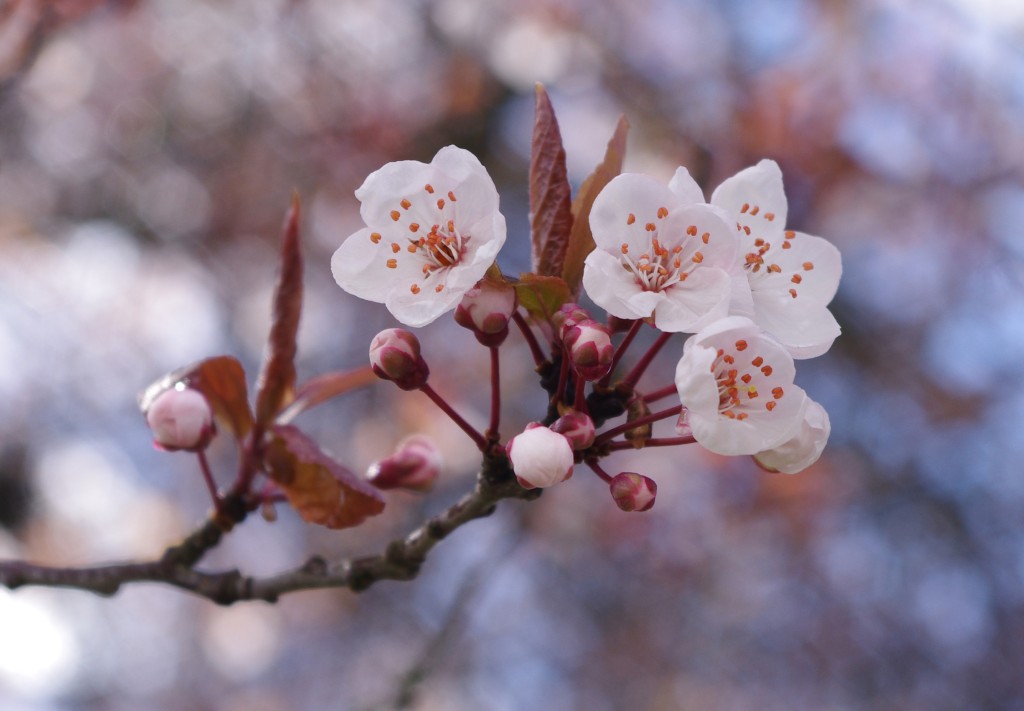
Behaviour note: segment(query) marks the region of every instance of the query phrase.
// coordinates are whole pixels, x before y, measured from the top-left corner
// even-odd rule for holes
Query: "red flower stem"
[[[563,400],[568,377],[569,363],[570,356],[568,350],[563,345],[558,384],[554,398],[556,404]]]
[[[580,412],[587,413],[588,411],[586,403],[585,394],[586,381],[577,373],[575,385],[574,409]]]
[[[654,447],[673,446],[691,444],[697,441],[691,436],[682,436],[684,437],[666,438],[655,438],[649,439],[644,442],[644,447]],[[610,451],[616,451],[627,450],[636,448],[632,442],[624,441],[612,442],[608,445]]]
[[[490,419],[487,434],[488,438],[496,441],[500,438],[498,433],[500,424],[501,394],[499,363],[499,348],[496,346],[490,346],[491,374],[491,400]]]
[[[606,472],[597,462],[597,460],[592,459],[586,461],[586,463],[598,477],[607,483],[611,483],[613,477]]]
[[[630,387],[634,387],[647,368],[661,349],[673,334],[671,333],[662,333],[655,341],[648,350],[635,365],[631,371],[625,377],[622,382]]]
[[[672,384],[640,396],[642,400],[647,403],[652,403],[677,393],[676,385]]]
[[[667,409],[650,414],[622,424],[599,434],[595,439],[594,445],[606,442],[618,435],[643,425],[656,422],[671,417],[679,415],[682,410],[682,405],[678,405]]]
[[[488,447],[488,443],[486,439],[451,407],[430,385],[425,383],[420,389],[456,424],[470,437],[481,451],[486,451]]]
[[[643,320],[634,320],[625,336],[614,353],[612,362],[608,374],[603,377],[599,383],[599,386],[604,387],[608,386],[615,370],[626,350],[635,338],[643,324]]]
[[[530,349],[536,366],[539,366],[544,363],[546,359],[532,329],[518,310],[512,313],[512,318],[519,328],[523,335]]]
[[[222,500],[215,482],[212,475],[204,450],[198,450],[197,455],[204,480],[208,489],[215,509],[219,515],[222,511]]]

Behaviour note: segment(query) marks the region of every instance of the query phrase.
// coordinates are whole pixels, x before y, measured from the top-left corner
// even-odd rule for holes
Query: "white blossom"
[[[808,467],[818,460],[828,440],[831,429],[828,414],[820,404],[808,398],[808,404],[803,418],[790,438],[772,449],[755,454],[754,457],[758,464],[767,470],[793,474],[797,473]]]
[[[366,227],[348,237],[332,257],[332,272],[339,285],[354,296],[385,304],[394,317],[407,326],[424,326],[458,305],[463,296],[483,277],[506,239],[506,227],[493,181],[476,157],[464,150],[450,145],[440,150],[429,164],[412,161],[391,162],[371,174],[355,193],[361,204],[361,215]]]
[[[739,255],[749,294],[742,287],[733,299],[730,313],[749,317],[786,347],[795,358],[811,358],[825,353],[840,332],[840,327],[827,307],[836,292],[842,270],[840,253],[825,239],[785,229],[788,207],[780,169],[774,161],[762,160],[757,165],[743,170],[723,182],[713,193],[710,203],[727,211],[739,238]]]
[[[737,246],[728,213],[707,204],[699,188],[684,168],[679,168],[667,187],[650,177],[637,174],[622,174],[613,179],[596,198],[591,212],[590,223],[596,247],[586,259],[583,277],[584,288],[592,299],[612,315],[628,319],[653,318],[654,325],[665,332],[693,332],[727,314],[731,297],[731,271],[737,271]]]
[[[734,316],[718,321],[687,340],[675,373],[675,382],[684,410],[680,423],[681,430],[691,432],[696,441],[709,450],[724,455],[753,454],[774,448],[789,438],[804,415],[807,399],[804,391],[793,383],[795,368],[792,356],[778,343],[747,318]]]

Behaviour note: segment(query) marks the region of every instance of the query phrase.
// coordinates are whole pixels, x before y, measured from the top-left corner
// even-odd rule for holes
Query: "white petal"
[[[659,230],[659,239],[662,244],[670,248],[679,245],[684,248],[680,255],[685,263],[693,259],[698,252],[701,254],[700,263],[701,267],[718,267],[725,270],[732,270],[736,267],[738,245],[733,231],[728,224],[728,215],[720,209],[703,204],[684,207],[671,211]],[[709,238],[706,244],[703,239],[705,234]],[[688,234],[695,231],[695,235]]]
[[[657,293],[643,291],[637,283],[634,275],[623,267],[619,259],[599,249],[592,252],[584,262],[583,285],[586,292],[595,303],[610,314],[620,318],[633,319],[645,318],[651,315],[661,298]]]
[[[346,291],[359,298],[380,303],[384,302],[388,293],[400,282],[406,289],[413,281],[420,266],[408,254],[402,259],[396,259],[397,269],[387,269],[386,260],[394,257],[389,241],[382,237],[376,244],[371,240],[372,229],[365,228],[348,237],[334,253],[331,261],[332,273],[337,283]]]
[[[781,170],[774,160],[764,159],[755,166],[747,168],[724,181],[712,194],[711,204],[722,207],[735,217],[745,216],[744,223],[749,219],[752,228],[762,221],[780,228],[786,224],[787,212],[787,201],[784,190]],[[757,214],[751,217],[750,213],[754,207],[758,207]],[[765,215],[772,215],[772,220],[768,219]],[[744,204],[748,206],[747,210],[743,211]]]
[[[626,173],[613,178],[596,198],[591,211],[590,222],[594,239],[598,248],[616,254],[620,252],[621,245],[625,243],[640,253],[649,248],[651,239],[645,228],[650,223],[659,224],[658,214],[661,207],[669,211],[678,204],[679,199],[665,185],[646,175]]]
[[[804,416],[798,425],[795,433],[781,444],[769,450],[757,453],[755,457],[761,466],[773,471],[794,474],[805,469],[818,460],[828,440],[831,428],[828,414],[820,404],[808,398]]]
[[[734,272],[730,272],[731,282],[731,294],[729,310],[729,315],[743,316],[752,319],[754,316],[754,308],[750,286],[747,275],[741,268]]]
[[[703,192],[700,187],[692,177],[685,167],[679,167],[668,184],[668,188],[679,198],[678,204],[682,205],[699,204],[705,204],[705,200]]]
[[[687,420],[695,413],[702,417],[717,417],[719,401],[718,388],[711,367],[716,357],[716,349],[693,344],[695,340],[691,338],[685,343],[683,356],[677,364],[674,381],[682,403],[689,414]]]
[[[665,296],[658,304],[655,310],[655,327],[666,332],[683,332],[692,333],[709,324],[726,316],[728,312],[732,288],[732,280],[724,270],[708,267],[701,267],[691,272],[685,282],[676,283],[661,293]]]
[[[837,248],[825,239],[799,232],[792,232],[793,237],[785,240],[791,244],[790,248],[774,248],[765,255],[766,261],[776,263],[783,269],[780,275],[790,282],[793,274],[799,275],[799,283],[794,285],[798,293],[797,301],[802,299],[825,305],[829,303],[835,295],[842,273],[841,255]]]
[[[689,420],[695,440],[703,446],[716,453],[730,456],[752,454],[775,447],[788,438],[803,414],[807,399],[806,394],[798,386],[790,385],[787,389],[787,395],[771,413],[752,415],[746,420],[731,419],[720,416],[714,417],[692,414]]]

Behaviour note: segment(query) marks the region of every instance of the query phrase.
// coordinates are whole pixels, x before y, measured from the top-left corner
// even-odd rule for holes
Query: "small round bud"
[[[415,335],[403,329],[385,329],[377,334],[371,342],[369,350],[369,358],[374,373],[382,379],[390,380],[403,390],[416,390],[426,383],[429,375],[429,368],[421,356],[419,342]]]
[[[562,435],[568,439],[574,451],[581,451],[591,446],[594,442],[596,429],[593,421],[590,416],[572,409],[549,426],[551,430]]]
[[[572,448],[567,438],[537,423],[531,423],[523,432],[510,440],[506,447],[506,451],[512,464],[513,470],[521,486],[527,489],[548,487],[566,480],[572,476],[574,460]]]
[[[646,476],[633,472],[623,472],[613,477],[609,485],[610,492],[617,505],[621,510],[629,512],[634,511],[639,512],[646,511],[653,507],[657,492],[657,485],[654,480]]]
[[[205,397],[197,390],[179,385],[162,393],[154,400],[145,414],[147,422],[153,433],[156,446],[169,451],[183,450],[198,451],[205,448],[215,433],[211,409]]]
[[[508,324],[519,303],[515,289],[512,285],[497,279],[484,278],[465,295],[456,310],[454,317],[458,324],[473,331],[478,341],[485,346],[496,346],[501,344],[508,335]]]
[[[383,490],[399,488],[424,492],[432,488],[440,472],[442,461],[440,453],[433,440],[426,436],[417,434],[409,436],[400,442],[392,455],[371,465],[367,472],[367,479],[376,487]]]
[[[567,302],[560,307],[551,318],[552,322],[558,334],[559,338],[564,340],[567,329],[581,322],[591,320],[590,314],[578,304],[574,302]]]
[[[563,340],[575,371],[584,380],[593,381],[604,377],[610,370],[614,354],[614,349],[608,329],[595,321],[586,320],[566,328]]]

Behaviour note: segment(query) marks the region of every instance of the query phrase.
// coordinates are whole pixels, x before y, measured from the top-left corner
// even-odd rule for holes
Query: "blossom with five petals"
[[[685,168],[679,168],[667,187],[651,177],[638,174],[622,174],[611,180],[594,201],[590,216],[590,223],[596,247],[585,260],[583,286],[591,298],[612,315],[628,319],[652,318],[655,326],[663,331],[694,332],[728,313],[732,287],[730,273],[736,270],[738,245],[732,233],[731,222],[727,213],[706,203],[700,189]]]
[[[676,368],[675,382],[684,410],[680,423],[680,432],[688,431],[705,448],[722,455],[754,454],[772,449],[789,439],[804,416],[808,398],[802,389],[794,384],[795,367],[793,359],[786,349],[747,318],[732,316],[720,320],[689,338],[684,346],[684,353]]]
[[[740,242],[739,254],[750,292],[749,298],[734,298],[730,313],[749,317],[786,347],[795,358],[811,358],[825,353],[840,332],[840,327],[827,308],[837,289],[842,270],[840,254],[834,246],[822,238],[786,229],[787,203],[780,169],[774,161],[765,159],[724,181],[713,193],[710,204],[728,211]]]
[[[337,282],[345,291],[364,299],[385,304],[394,317],[407,326],[424,326],[458,305],[463,296],[483,277],[506,238],[506,226],[495,185],[477,158],[463,149],[450,146],[441,149],[429,164],[413,161],[392,162],[372,173],[355,193],[361,204],[361,215],[366,227],[349,236],[332,257],[332,272]]]

